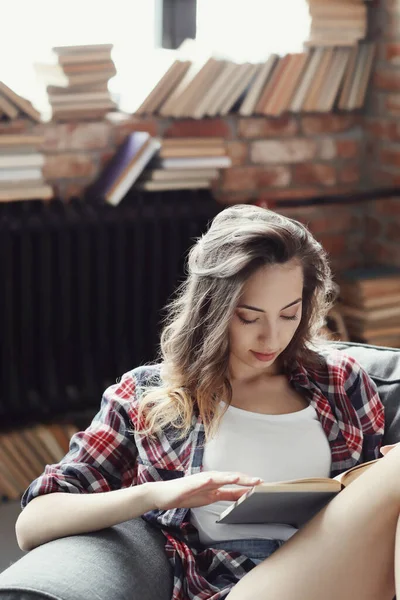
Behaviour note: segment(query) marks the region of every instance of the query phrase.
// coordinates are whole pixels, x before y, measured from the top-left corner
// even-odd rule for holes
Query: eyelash
[[[243,324],[251,324],[256,322],[257,320],[258,319],[252,320],[247,320],[242,317],[239,314],[238,316],[240,320]],[[288,317],[282,316],[281,318],[285,320],[292,321],[298,320],[297,314],[292,317]]]

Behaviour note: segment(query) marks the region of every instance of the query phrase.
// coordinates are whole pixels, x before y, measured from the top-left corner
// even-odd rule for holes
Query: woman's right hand
[[[234,502],[239,498],[250,488],[262,483],[261,478],[254,478],[241,473],[213,471],[208,471],[171,480],[151,483],[152,488],[151,493],[153,502],[159,510],[165,510],[177,508],[193,508],[211,504],[218,501],[224,500]],[[223,486],[232,484],[244,486],[244,488],[224,489]]]

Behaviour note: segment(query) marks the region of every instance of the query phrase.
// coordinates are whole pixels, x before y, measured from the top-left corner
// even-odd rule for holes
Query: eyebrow
[[[238,308],[243,308],[259,312],[264,313],[265,313],[265,311],[259,308],[250,305],[244,304],[242,304],[237,307]],[[302,298],[300,297],[286,306],[281,309],[282,310],[284,310],[302,301]]]

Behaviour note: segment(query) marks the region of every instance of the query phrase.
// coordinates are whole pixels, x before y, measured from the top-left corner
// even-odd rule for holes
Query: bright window
[[[301,51],[303,42],[307,39],[310,25],[310,20],[307,2],[303,0],[244,0],[240,2],[236,0],[197,0],[197,40],[202,44],[211,46],[215,51],[238,61],[262,61],[272,52],[282,54]]]
[[[175,51],[158,49],[161,36],[161,0],[22,0],[8,3],[0,39],[0,79],[20,94],[28,98],[41,110],[48,108],[45,84],[37,79],[33,64],[37,62],[56,62],[51,50],[53,46],[107,43],[114,43],[113,58],[119,74],[110,81],[109,88],[120,100],[121,108],[129,111],[134,109],[174,59]],[[272,52],[283,53],[300,50],[308,34],[309,18],[306,0],[197,0],[197,39],[199,46],[224,57],[239,61],[262,61]]]
[[[113,58],[119,74],[110,81],[110,91],[126,91],[139,85],[141,73],[145,78],[146,64],[145,56],[155,49],[157,26],[155,11],[157,0],[21,0],[7,3],[7,9],[3,9],[3,25],[0,37],[0,78],[17,92],[31,100],[41,109],[47,98],[44,84],[39,84],[33,66],[34,62],[45,62],[56,61],[50,49],[54,46],[107,43],[114,43]]]

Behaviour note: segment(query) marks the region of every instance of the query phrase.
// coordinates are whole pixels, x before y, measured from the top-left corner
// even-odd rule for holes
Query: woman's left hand
[[[396,444],[389,445],[383,446],[381,447],[380,452],[384,457],[390,450],[391,450],[398,445],[400,444],[398,443]]]

